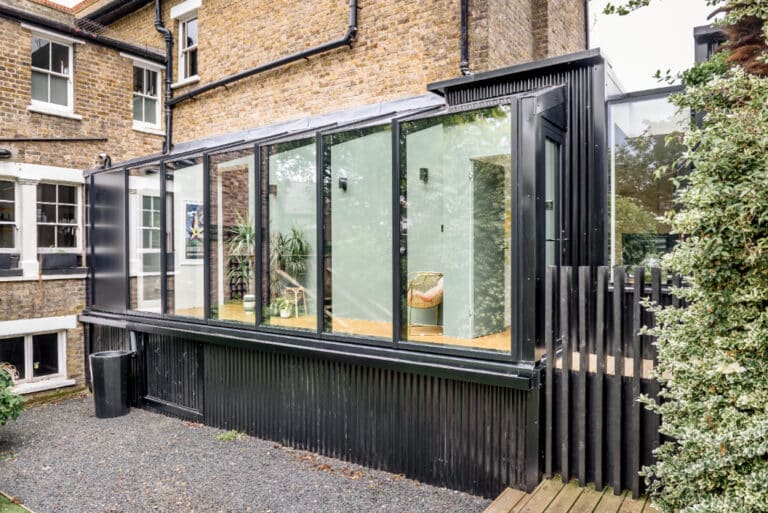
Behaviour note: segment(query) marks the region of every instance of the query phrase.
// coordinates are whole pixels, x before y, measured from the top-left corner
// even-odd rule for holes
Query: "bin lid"
[[[125,356],[130,356],[132,352],[128,351],[114,350],[112,351],[106,351],[93,353],[89,356],[92,358],[102,359],[117,358]]]

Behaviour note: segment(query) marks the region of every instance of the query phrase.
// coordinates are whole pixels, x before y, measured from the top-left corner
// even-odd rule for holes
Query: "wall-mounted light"
[[[419,176],[420,180],[426,184],[428,181],[428,168],[423,167],[419,169]]]
[[[277,194],[277,185],[275,184],[270,184],[269,187],[269,194],[273,196],[276,196]]]
[[[338,184],[340,189],[342,189],[345,193],[347,190],[348,183],[346,177],[340,177],[339,180]]]
[[[6,148],[0,148],[0,158],[11,158],[12,154],[11,150]]]

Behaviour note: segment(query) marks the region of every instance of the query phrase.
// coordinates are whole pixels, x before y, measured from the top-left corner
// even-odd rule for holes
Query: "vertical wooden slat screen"
[[[547,269],[545,286],[544,381],[544,473],[548,476],[559,472],[566,481],[577,477],[580,486],[592,481],[598,489],[610,484],[616,494],[629,489],[636,498],[644,491],[644,483],[638,472],[653,459],[652,451],[660,445],[660,420],[656,414],[646,411],[638,400],[642,393],[657,399],[660,387],[649,372],[656,365],[656,348],[650,336],[640,333],[645,325],[652,326],[655,319],[643,304],[645,297],[663,305],[680,304],[671,295],[659,269],[651,269],[648,282],[645,269],[636,267],[628,278],[626,268],[588,267],[564,267]],[[673,278],[671,284],[681,284],[680,278]]]

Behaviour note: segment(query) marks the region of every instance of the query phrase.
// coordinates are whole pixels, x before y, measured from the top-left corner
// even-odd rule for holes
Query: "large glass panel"
[[[158,164],[128,169],[129,191],[129,239],[130,309],[134,310],[161,313],[160,297],[160,272],[161,236],[160,213],[161,206],[160,189],[160,168]]]
[[[325,253],[324,257],[325,279],[324,323],[326,331],[372,337],[392,339],[392,195],[392,146],[390,125],[380,127],[354,130],[327,136],[325,140],[324,170],[325,214]]]
[[[208,239],[210,246],[210,269],[211,285],[210,290],[211,318],[255,325],[256,290],[255,245],[256,232],[254,222],[255,194],[256,195],[253,146],[209,156],[210,204],[210,233]]]
[[[0,224],[0,248],[13,248],[15,239],[14,240],[14,235],[15,227],[12,225]]]
[[[316,210],[316,150],[314,138],[268,146],[263,149],[262,176],[263,232],[267,236],[264,244],[262,278],[264,325],[296,329],[316,330],[317,279],[315,234],[317,229]]]
[[[47,376],[59,373],[58,333],[51,333],[49,334],[37,335],[33,336],[32,346],[33,377],[40,377]]]
[[[183,316],[199,318],[204,317],[204,255],[205,231],[202,157],[177,159],[166,163],[166,190],[173,201],[167,207],[170,211],[167,218],[169,258],[167,282],[167,313]]]
[[[25,352],[25,346],[24,337],[14,337],[10,338],[0,339],[0,365],[11,373],[16,381],[26,379]]]
[[[0,180],[0,201],[14,201],[15,197],[15,185],[13,181]]]
[[[512,291],[511,282],[512,166],[511,113],[507,105],[403,123],[401,135],[401,185],[402,324],[401,339],[413,342],[506,352],[511,349],[511,315]]]
[[[679,111],[665,98],[655,98],[611,104],[609,108],[610,124],[609,136],[610,140],[610,252],[612,265],[645,266],[657,266],[662,255],[672,249],[677,239],[677,235],[671,234],[669,225],[658,218],[674,208],[674,186],[671,180],[677,173],[668,173],[656,180],[654,172],[661,167],[671,165],[682,153],[681,133],[690,121],[689,111]]]

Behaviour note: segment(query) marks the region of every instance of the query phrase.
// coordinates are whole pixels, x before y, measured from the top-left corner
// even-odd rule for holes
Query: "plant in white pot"
[[[250,219],[245,219],[240,213],[236,213],[236,221],[229,231],[227,243],[227,248],[230,260],[237,264],[228,271],[227,277],[229,281],[242,281],[245,291],[243,298],[243,307],[245,311],[250,312],[255,311],[256,299],[252,292],[254,275],[255,259],[254,249],[255,245],[255,231]]]

